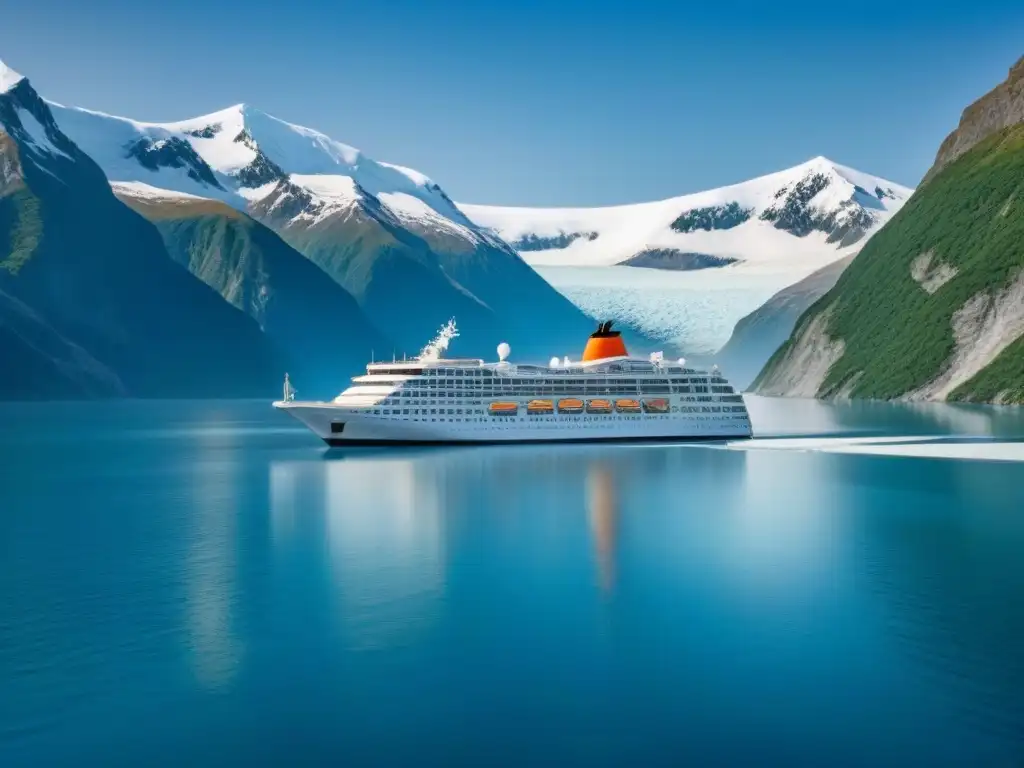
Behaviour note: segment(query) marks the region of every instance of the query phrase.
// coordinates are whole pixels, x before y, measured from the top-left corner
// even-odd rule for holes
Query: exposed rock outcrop
[[[958,127],[948,135],[939,148],[934,164],[924,177],[922,185],[928,182],[939,172],[989,136],[1007,127],[1024,122],[1024,55],[1011,68],[1006,80],[966,108],[962,114]]]
[[[539,236],[531,233],[509,243],[512,248],[520,252],[528,252],[555,249],[565,249],[578,240],[583,239],[593,242],[598,236],[597,232],[573,232],[550,236]]]
[[[770,396],[816,397],[831,368],[845,353],[845,342],[841,339],[832,339],[828,334],[828,326],[833,307],[829,307],[799,329],[795,338],[784,351],[780,350],[781,358],[776,366],[766,371],[756,383],[758,393]]]
[[[822,296],[832,289],[846,268],[853,262],[855,253],[818,270],[802,280],[778,292],[756,310],[743,318],[737,323],[728,342],[716,355],[716,359],[735,385],[740,388],[748,386],[770,357],[788,338],[801,314]]]
[[[943,262],[933,263],[934,255],[933,251],[926,251],[917,257],[911,264],[911,276],[922,288],[927,294],[933,294],[958,274],[958,268]]]
[[[923,387],[907,394],[906,400],[944,400],[957,388],[971,379],[997,358],[999,354],[1024,334],[1024,270],[1007,288],[994,296],[989,291],[976,294],[954,314],[951,321],[955,350],[945,370],[935,379]]]
[[[690,271],[722,267],[735,263],[738,259],[695,252],[691,252],[670,248],[650,248],[640,252],[620,264],[624,266],[638,267],[680,271]]]

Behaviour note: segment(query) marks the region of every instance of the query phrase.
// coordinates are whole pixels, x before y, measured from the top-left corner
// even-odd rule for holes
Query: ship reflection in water
[[[587,497],[591,529],[593,533],[600,585],[606,591],[610,591],[614,583],[615,573],[615,541],[618,523],[613,472],[607,467],[596,463],[589,468],[587,475]]]
[[[553,663],[565,685],[620,686],[623,700],[659,699],[671,708],[689,699],[661,688],[669,684],[699,696],[702,710],[690,714],[693,744],[712,750],[715,718],[732,718],[745,733],[775,733],[782,753],[797,761],[808,747],[797,735],[811,730],[820,744],[842,744],[850,724],[838,711],[858,706],[858,729],[864,738],[908,756],[929,752],[920,729],[933,722],[961,732],[956,755],[999,755],[1006,745],[1019,743],[1024,668],[1012,637],[1024,629],[1024,577],[1003,543],[987,539],[1009,499],[991,492],[1012,468],[983,464],[951,473],[929,463],[676,446],[618,446],[459,448],[329,454],[292,465],[304,479],[286,485],[316,496],[326,526],[338,594],[337,615],[348,638],[376,636],[372,648],[419,648],[463,684],[462,695],[484,708],[486,683],[509,685],[508,673],[539,686]],[[976,559],[963,561],[960,497],[975,499],[990,511],[971,527]],[[1003,534],[1024,547],[1020,517],[997,523]],[[980,497],[975,486],[986,472],[996,486]],[[546,711],[523,700],[517,716]],[[724,752],[738,761],[749,755],[735,745]],[[525,644],[545,662],[511,649]],[[947,589],[935,590],[940,575],[948,572]],[[987,584],[990,596],[966,585]],[[655,734],[649,724],[634,731]]]
[[[545,445],[326,452],[305,433],[245,404],[125,404],[20,406],[0,414],[0,462],[5,468],[0,541],[12,543],[0,564],[0,765],[160,765],[172,753],[181,764],[310,764],[1015,765],[1024,751],[1024,491],[1019,464],[685,445]],[[886,418],[904,434],[940,432],[945,423],[1012,437],[1022,434],[995,409],[940,409],[863,407],[800,404],[822,430],[875,430]],[[776,425],[795,432],[811,430],[791,412],[774,415]]]

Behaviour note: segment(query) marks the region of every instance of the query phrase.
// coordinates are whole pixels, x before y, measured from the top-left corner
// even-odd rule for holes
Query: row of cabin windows
[[[520,393],[525,396],[607,394],[667,394],[676,393],[685,394],[709,392],[709,386],[673,386],[643,383],[639,386],[616,382],[612,384],[591,384],[587,386],[546,386],[534,384],[506,384],[502,386],[493,386],[477,385],[468,389],[448,388],[432,388],[419,385],[407,385],[400,390],[404,397],[461,397],[464,393],[480,396],[491,396],[493,392],[497,394]],[[710,388],[717,393],[733,393],[732,387]]]
[[[522,378],[503,376],[494,377],[484,376],[491,382],[500,383],[500,386],[547,387],[586,386],[617,386],[652,385],[657,386],[708,385],[709,380],[705,377],[681,378],[646,378],[637,379],[589,377],[585,379],[568,379],[564,378],[548,379]],[[467,372],[465,376],[431,377],[418,381],[410,381],[409,384],[433,389],[466,386],[478,387],[486,383],[478,380]],[[711,379],[714,383],[724,385],[731,391],[726,381]],[[372,374],[381,374],[386,373],[376,371]],[[474,379],[467,383],[466,378]]]
[[[432,368],[428,369],[416,368],[397,368],[367,368],[367,375],[394,375],[423,376],[431,378],[445,377],[450,378],[465,378],[492,377],[496,375],[492,369],[486,368]],[[672,367],[656,369],[646,364],[613,364],[608,367],[608,372],[656,373],[683,374],[688,372],[685,368],[677,367]],[[578,375],[584,372],[578,368],[565,370],[565,375]]]
[[[452,415],[461,416],[480,416],[486,413],[484,409],[442,408],[425,409],[395,408],[385,408],[381,409],[367,410],[361,412],[387,416],[423,416]],[[671,413],[691,413],[702,412],[706,413],[737,412],[746,412],[745,406],[672,406]],[[650,416],[657,414],[646,414]]]
[[[398,392],[382,401],[387,405],[400,406],[423,406],[436,405],[436,399],[443,399],[449,397],[459,400],[462,406],[483,405],[483,399],[471,399],[459,398],[449,393],[443,393],[439,396],[435,393],[431,393],[431,398],[411,392]],[[697,402],[743,403],[742,395],[734,394],[721,396],[705,395],[691,395],[688,399]]]
[[[390,398],[381,402],[383,406],[400,407],[409,407],[439,405],[445,405],[445,403],[439,403],[429,400],[406,400],[399,398]],[[689,402],[711,403],[743,403],[742,396],[718,397],[707,395],[699,395],[688,398]],[[465,406],[477,406],[485,404],[482,400],[463,400],[457,403],[451,403],[452,406],[458,405]]]

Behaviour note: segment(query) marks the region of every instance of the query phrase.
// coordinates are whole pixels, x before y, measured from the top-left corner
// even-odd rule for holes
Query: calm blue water
[[[685,446],[576,445],[328,452],[301,428],[261,403],[123,403],[0,406],[0,765],[566,765],[1020,765],[1024,755],[1024,464]],[[752,414],[760,433],[1024,435],[1024,417],[1012,410],[756,402]]]

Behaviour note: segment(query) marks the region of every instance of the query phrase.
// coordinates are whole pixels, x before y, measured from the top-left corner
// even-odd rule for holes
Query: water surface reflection
[[[551,764],[1012,765],[1024,752],[1024,612],[1024,484],[1019,464],[678,445],[590,445],[326,452],[301,429],[284,430],[265,404],[131,404],[76,410],[24,408],[0,415],[0,463],[7,468],[0,524],[0,680],[0,765],[155,764],[163,761],[240,763]],[[760,401],[776,424],[795,435],[825,428],[840,433],[934,434],[946,430],[1018,436],[1019,417],[996,410],[794,404],[791,408]],[[94,432],[103,450],[77,450]]]

